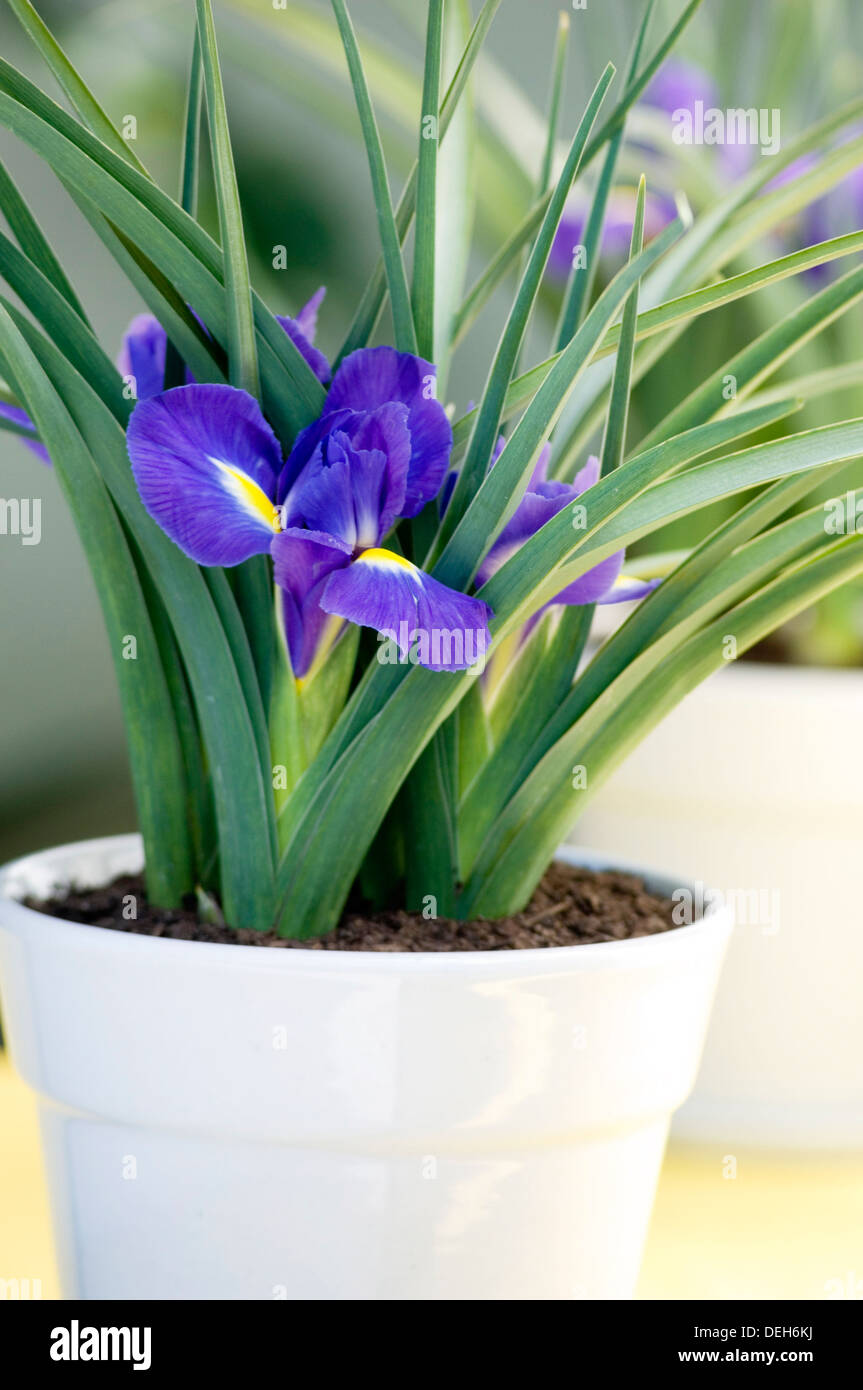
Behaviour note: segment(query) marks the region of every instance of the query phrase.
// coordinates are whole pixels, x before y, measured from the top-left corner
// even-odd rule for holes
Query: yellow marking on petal
[[[329,615],[326,623],[319,638],[318,646],[312,664],[305,676],[296,678],[296,691],[298,696],[302,696],[309,683],[317,676],[345,627],[345,621],[337,615]]]
[[[279,510],[258,484],[244,472],[218,460],[213,460],[221,471],[230,479],[232,492],[249,512],[261,519],[276,532],[280,532]]]
[[[416,572],[416,566],[402,556],[384,548],[371,548],[362,552],[357,558],[357,562],[366,560],[381,563],[394,563],[412,572]]]

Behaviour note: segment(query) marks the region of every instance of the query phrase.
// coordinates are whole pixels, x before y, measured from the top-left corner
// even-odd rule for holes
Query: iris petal
[[[277,316],[277,320],[285,331],[317,378],[324,385],[330,380],[331,370],[328,360],[322,352],[309,342],[299,326],[297,321],[289,316]]]
[[[314,456],[305,469],[285,508],[287,527],[293,528],[301,522],[314,531],[327,533],[346,545],[352,553],[357,543],[357,526],[351,484],[351,468],[346,449],[340,442],[344,438],[336,432],[327,442],[326,459],[322,445],[318,447]]]
[[[283,499],[287,526],[303,523],[315,529],[327,530],[345,540],[364,547],[375,545],[385,536],[403,509],[411,449],[406,407],[400,403],[391,403],[367,413],[333,412],[300,434],[284,471],[278,492]],[[326,489],[327,469],[338,459],[348,462],[345,481],[331,479],[336,490],[331,516]],[[350,507],[347,500],[346,488],[350,493]],[[353,521],[344,520],[351,514]]]
[[[559,593],[552,602],[574,606],[617,601],[608,597],[615,585],[620,574],[625,558],[625,551],[620,551],[610,556],[574,581]]]
[[[222,385],[193,385],[178,388],[138,402],[128,425],[127,446],[139,493],[150,515],[187,555],[202,565],[232,566],[267,550],[278,527],[273,499],[281,456],[279,443],[264,418],[257,402],[244,391]]]
[[[358,350],[346,358],[337,371],[327,398],[326,409],[330,411],[346,408],[356,411],[370,411],[389,402],[401,402],[408,407],[408,427],[411,439],[411,454],[402,516],[413,518],[439,491],[447,469],[452,447],[452,430],[445,412],[433,393],[437,368],[423,359],[388,347]]]
[[[331,378],[331,368],[326,357],[314,344],[317,328],[318,311],[326,293],[325,287],[321,287],[312,298],[299,312],[296,317],[286,316],[275,316],[281,325],[321,383],[326,384]]]
[[[601,475],[601,466],[599,458],[595,455],[591,455],[581,470],[576,474],[573,485],[575,496],[579,495],[595,485]]]
[[[654,591],[663,581],[659,578],[643,581],[628,578],[622,575],[617,579],[614,585],[598,602],[604,605],[626,602],[640,601]]]
[[[281,473],[278,486],[278,501],[287,507],[288,525],[293,524],[292,492],[304,470],[332,432],[341,427],[352,417],[352,412],[347,409],[334,412],[327,412],[297,434],[293,447]]]
[[[134,317],[124,335],[121,349],[117,362],[118,369],[124,377],[133,377],[135,381],[135,393],[138,400],[145,400],[161,392],[164,384],[167,338],[164,328],[152,314],[145,313]]]
[[[490,643],[488,623],[493,614],[486,603],[448,588],[401,557],[389,551],[375,548],[362,553],[348,568],[334,572],[325,583],[320,606],[358,625],[372,627],[395,642],[404,659],[411,653],[418,664],[440,671],[458,671],[480,664]]]
[[[301,309],[295,317],[295,322],[310,344],[314,344],[317,332],[319,310],[326,295],[326,288],[321,286],[311,298]]]
[[[531,537],[567,504],[575,495],[572,489],[564,486],[563,493],[550,497],[531,491],[525,493],[516,511],[501,533],[484,560],[477,575],[477,585],[485,584],[500,567]]]
[[[331,617],[319,604],[325,584],[334,570],[350,563],[351,548],[329,534],[292,528],[279,534],[271,544],[276,583],[281,591],[283,621],[292,670],[297,679],[306,676],[312,664]]]

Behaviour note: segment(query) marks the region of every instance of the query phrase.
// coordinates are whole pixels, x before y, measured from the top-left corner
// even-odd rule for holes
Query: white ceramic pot
[[[66,883],[99,884],[142,864],[138,837],[126,836],[69,846],[20,860],[0,874],[0,983],[13,1060],[38,1097],[64,1294],[74,1298],[333,1299],[546,1299],[631,1297],[671,1115],[692,1085],[730,924],[727,911],[663,936],[572,948],[459,954],[349,954],[179,942],[71,924],[26,910],[16,899]]]
[[[578,843],[650,863],[658,853],[686,864],[700,881],[719,885],[730,897],[737,921],[694,1095],[675,1121],[675,1132],[697,1141],[820,1149],[863,1148],[863,673],[741,664],[724,669],[689,696],[642,744],[601,791],[578,827]]]

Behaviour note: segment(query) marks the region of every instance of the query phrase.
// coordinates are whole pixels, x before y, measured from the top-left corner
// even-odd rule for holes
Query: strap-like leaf
[[[83,321],[87,322],[86,314],[52,249],[4,165],[0,161],[0,207],[9,226],[22,251],[53,284]]]
[[[435,328],[435,254],[437,223],[437,162],[443,27],[443,0],[428,0],[428,22],[420,129],[417,188],[417,225],[414,254],[412,305],[418,352],[427,359],[433,359]]]
[[[614,66],[608,65],[593,91],[573,140],[567,159],[544,218],[500,341],[483,395],[466,456],[453,491],[441,529],[438,550],[453,536],[488,468],[499,431],[505,399],[552,245],[572,183],[577,173],[588,138],[601,104],[614,74]]]
[[[470,77],[501,0],[485,0],[441,107],[439,129],[439,140],[443,141],[464,95]],[[337,365],[354,350],[367,346],[386,298],[387,276],[385,261],[381,258],[361,299],[360,304],[345,341],[337,357]],[[404,242],[413,220],[416,207],[418,166],[414,163],[395,213],[395,220],[400,242]]]
[[[8,310],[0,302],[0,353],[6,370],[51,455],[66,501],[86,548],[107,628],[111,653],[122,700],[139,821],[146,851],[148,892],[157,905],[175,907],[192,887],[192,851],[185,811],[185,778],[181,750],[158,647],[121,522],[77,428]]]
[[[94,95],[75,68],[29,0],[8,0],[9,5],[50,69],[73,108],[93,133],[111,149],[145,175],[146,170],[128,144],[119,133]]]
[[[601,252],[603,231],[608,201],[612,188],[625,127],[621,124],[610,139],[584,231],[584,267],[571,269],[563,304],[557,336],[557,350],[561,351],[571,339],[583,317],[589,303]],[[635,79],[646,34],[656,1],[647,0],[640,25],[636,33],[625,79],[625,88],[629,87]]]
[[[368,159],[387,280],[392,308],[396,345],[402,351],[415,353],[417,349],[416,333],[401,248],[401,241],[396,223],[381,140],[355,33],[344,0],[331,0],[345,50]]]
[[[238,645],[232,650],[225,632],[226,609],[219,615],[201,570],[183,555],[143,510],[129,465],[123,430],[79,372],[29,321],[8,306],[7,311],[52,382],[85,443],[158,588],[182,653],[209,763],[214,773],[214,790],[219,836],[222,904],[226,921],[264,930],[272,924],[273,858],[275,850],[275,829],[266,726],[254,669],[239,614],[233,623]],[[207,571],[208,581],[225,589],[228,582],[219,570]],[[223,604],[231,602],[229,590]]]
[[[816,600],[863,572],[863,538],[853,537],[821,546],[824,553],[791,568],[681,644],[674,632],[643,654],[548,754],[521,788],[485,846],[458,908],[461,915],[508,913],[524,905],[559,842],[576,821],[588,800],[629,752],[686,694],[726,661],[727,637],[733,634],[739,654]],[[587,790],[574,790],[569,774],[574,753],[587,774]]]
[[[200,45],[207,100],[208,121],[222,246],[227,304],[227,342],[231,384],[247,391],[254,396],[260,394],[253,310],[241,207],[231,146],[212,10],[211,0],[196,0],[198,41]]]
[[[91,201],[139,248],[146,247],[147,255],[207,324],[209,330],[220,342],[227,342],[227,321],[221,251],[193,219],[148,180],[111,151],[0,58],[0,121],[32,146],[66,182]],[[274,422],[289,436],[319,414],[324,400],[324,390],[290,338],[257,296],[253,296],[265,406]]]

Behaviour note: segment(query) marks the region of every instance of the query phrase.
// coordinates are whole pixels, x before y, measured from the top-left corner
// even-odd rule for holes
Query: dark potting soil
[[[337,928],[327,936],[302,941],[200,921],[193,903],[180,910],[159,910],[147,902],[142,876],[122,876],[101,889],[71,889],[47,901],[27,901],[27,906],[64,920],[126,932],[193,941],[291,949],[393,952],[437,952],[530,949],[623,940],[666,932],[677,927],[672,918],[673,902],[648,892],[641,878],[617,871],[596,872],[555,863],[548,871],[525,910],[509,918],[460,922],[443,918],[431,919],[401,910],[375,911],[347,910]],[[135,898],[136,919],[125,920],[130,898]]]

